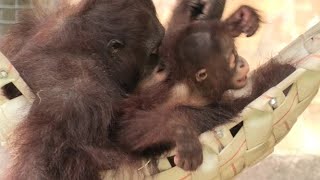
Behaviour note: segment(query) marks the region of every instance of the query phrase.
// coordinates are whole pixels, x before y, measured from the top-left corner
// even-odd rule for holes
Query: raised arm
[[[226,0],[178,0],[175,7],[168,25],[167,32],[173,32],[177,30],[182,26],[190,24],[192,21],[199,20],[207,20],[220,19],[222,16],[224,9]]]

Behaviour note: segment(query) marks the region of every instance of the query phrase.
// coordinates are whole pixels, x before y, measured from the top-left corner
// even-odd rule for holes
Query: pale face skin
[[[232,76],[230,84],[230,89],[240,89],[246,86],[248,81],[247,79],[247,75],[250,69],[248,64],[246,60],[240,56],[239,57],[235,51],[231,53],[228,60],[230,69],[235,71],[234,72],[233,77]],[[204,68],[205,69],[200,69],[196,74],[196,79],[199,83],[200,82],[204,80],[208,77],[206,69]]]

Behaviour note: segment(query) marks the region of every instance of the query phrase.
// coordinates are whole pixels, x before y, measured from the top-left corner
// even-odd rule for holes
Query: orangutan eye
[[[204,72],[203,72],[199,74],[200,79],[201,78],[204,78],[208,75]]]

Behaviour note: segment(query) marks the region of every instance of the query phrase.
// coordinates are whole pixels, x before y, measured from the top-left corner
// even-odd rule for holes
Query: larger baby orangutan
[[[249,37],[258,29],[259,17],[251,7],[243,6],[223,22],[216,20],[195,22],[183,27],[172,34],[166,35],[160,53],[164,58],[164,64],[158,66],[153,75],[142,83],[135,93],[122,104],[122,119],[118,123],[120,130],[116,131],[118,142],[122,148],[138,158],[150,158],[155,157],[175,147],[176,149],[175,164],[186,170],[195,170],[202,162],[202,148],[198,138],[199,134],[223,123],[229,122],[233,118],[249,103],[271,87],[277,84],[295,70],[293,66],[272,61],[255,71],[252,77],[253,87],[257,87],[248,97],[240,98],[234,101],[227,101],[222,99],[222,95],[229,89],[243,88],[247,82],[248,65],[245,60],[238,55],[234,43],[234,38],[244,31]],[[245,16],[241,15],[244,11]]]
[[[82,0],[79,4],[72,6],[66,5],[48,14],[38,9],[33,9],[34,12],[22,16],[21,22],[11,29],[1,45],[1,50],[9,59],[32,90],[37,95],[28,115],[18,126],[11,141],[12,164],[7,173],[5,179],[22,180],[77,180],[100,179],[100,171],[107,169],[116,168],[120,165],[124,155],[117,147],[108,136],[114,120],[114,106],[126,96],[134,88],[143,71],[143,65],[150,60],[150,56],[158,47],[162,39],[164,32],[163,28],[156,16],[155,8],[151,0]],[[8,95],[12,93],[8,87],[5,92]]]

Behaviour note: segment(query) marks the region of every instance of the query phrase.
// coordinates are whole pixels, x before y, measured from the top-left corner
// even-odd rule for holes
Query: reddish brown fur
[[[118,131],[115,126],[117,124],[115,110],[117,106],[135,87],[143,70],[142,65],[147,62],[151,53],[157,46],[161,37],[161,28],[155,16],[155,11],[151,1],[147,0],[84,0],[78,7],[62,7],[56,12],[39,16],[25,15],[25,19],[19,24],[13,28],[0,46],[3,53],[7,55],[37,96],[28,116],[19,126],[15,132],[11,150],[15,155],[11,169],[7,174],[7,179],[67,179],[100,179],[99,171],[105,169],[116,168],[127,160],[128,155],[119,150],[117,142],[108,135]],[[153,153],[158,154],[157,150],[162,141],[170,147],[160,147],[161,152],[175,145],[170,140],[172,133],[180,133],[184,135],[178,137],[190,137],[191,145],[187,142],[176,139],[181,142],[189,154],[197,154],[201,152],[201,148],[197,142],[197,134],[217,124],[230,120],[241,109],[241,105],[234,107],[225,102],[202,107],[184,106],[175,107],[173,113],[169,114],[167,108],[160,108],[153,111],[140,111],[135,114],[137,121],[130,121],[124,131],[120,131],[122,136],[125,140],[119,144],[129,146],[129,151],[146,153],[145,157]],[[168,98],[168,85],[150,87],[147,93],[134,100],[130,106],[145,109],[153,108],[163,101],[161,98]],[[113,39],[119,39],[125,42],[125,48],[116,54],[109,54],[108,43]],[[179,19],[185,18],[190,22],[190,17],[185,14]],[[189,123],[185,124],[181,123],[181,119],[187,119]],[[168,118],[177,119],[166,124]],[[195,132],[188,127],[194,127],[200,131]],[[248,101],[241,101],[243,105]]]
[[[295,70],[293,66],[287,64],[283,65],[272,60],[268,64],[263,66],[256,70],[252,77],[254,90],[248,97],[240,98],[233,101],[221,100],[222,95],[228,88],[226,82],[230,81],[231,70],[228,67],[228,63],[221,57],[225,55],[224,48],[230,46],[224,41],[232,38],[233,34],[240,35],[237,31],[244,32],[241,28],[236,28],[242,22],[237,22],[232,19],[238,12],[242,13],[243,10],[252,16],[249,26],[253,24],[252,29],[246,32],[249,35],[257,30],[260,17],[256,13],[256,11],[247,6],[241,6],[239,10],[224,22],[215,21],[211,22],[207,21],[190,24],[176,31],[168,33],[163,41],[162,53],[165,57],[165,69],[166,77],[162,80],[158,82],[154,82],[150,85],[140,87],[135,94],[129,97],[122,106],[123,118],[118,125],[120,130],[115,132],[119,143],[123,149],[139,158],[144,157],[152,158],[157,156],[176,146],[180,163],[177,165],[186,170],[195,170],[202,162],[202,154],[201,147],[198,137],[199,134],[223,123],[229,122],[233,118],[238,115],[245,106],[260,95],[265,91],[278,83]],[[199,88],[200,85],[190,81],[194,74],[193,69],[198,65],[194,62],[197,58],[189,54],[183,58],[181,56],[181,48],[187,48],[189,45],[181,44],[182,40],[186,38],[193,33],[208,32],[211,36],[212,43],[218,49],[211,49],[212,53],[216,53],[215,66],[216,74],[212,75],[215,80],[209,87],[211,88],[204,90],[200,95],[193,98],[188,95],[180,96],[181,95],[172,96],[171,91],[179,84],[184,84],[188,88],[192,90]],[[209,104],[192,104],[191,99],[203,99],[203,97],[208,99]],[[200,53],[207,54],[200,49],[194,44],[188,44],[199,52],[198,58],[203,58]],[[198,59],[198,64],[201,64],[209,59]],[[204,95],[208,90],[213,91],[210,96]],[[183,53],[187,53],[192,49],[187,49]],[[225,39],[222,39],[223,36],[229,36]]]

